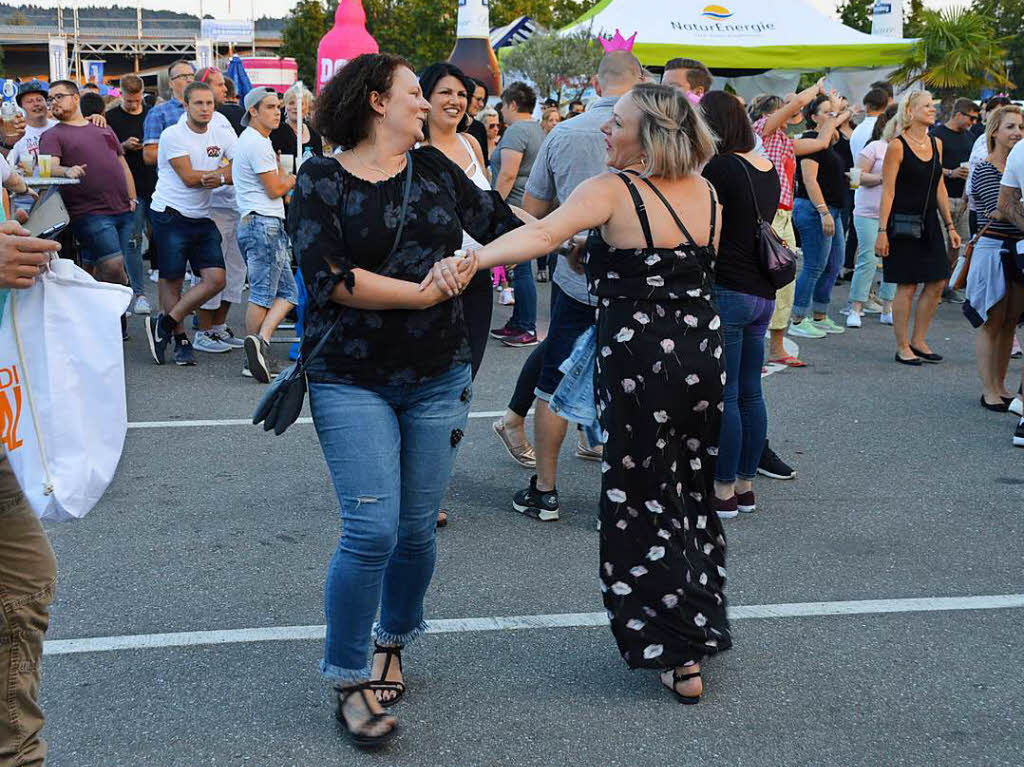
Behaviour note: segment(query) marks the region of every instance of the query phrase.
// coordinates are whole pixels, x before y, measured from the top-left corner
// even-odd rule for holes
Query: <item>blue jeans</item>
[[[764,357],[764,336],[774,310],[774,300],[714,286],[715,302],[719,312],[725,357],[726,378],[723,395],[724,405],[715,475],[717,481],[728,484],[738,479],[750,480],[755,477],[767,434],[767,414],[762,392],[762,368]]]
[[[81,254],[83,262],[91,264],[98,264],[111,259],[125,257],[128,251],[133,223],[133,214],[129,211],[119,214],[88,214],[74,219],[70,224],[75,237],[81,245]]]
[[[835,223],[835,233],[831,238],[825,237],[820,216],[813,203],[803,198],[796,198],[794,202],[793,221],[799,232],[803,256],[803,264],[797,279],[792,314],[801,318],[807,316],[809,307],[819,313],[827,313],[831,299],[831,293],[844,258],[844,238],[840,209],[829,206],[829,210]]]
[[[294,305],[298,303],[297,286],[290,267],[290,256],[284,219],[251,213],[241,218],[238,225],[236,237],[240,251],[247,265],[250,288],[249,302],[268,310],[278,297]]]
[[[513,312],[508,324],[510,328],[523,332],[536,333],[537,297],[536,285],[534,281],[532,263],[528,261],[515,266],[512,272],[512,285],[515,297]]]
[[[857,246],[855,270],[851,283],[850,300],[863,303],[868,301],[871,285],[877,270],[878,258],[874,252],[878,231],[878,219],[859,216],[855,216],[853,221],[857,239]],[[896,285],[883,280],[878,291],[878,297],[884,301],[891,302],[895,297]]]
[[[368,645],[372,629],[376,642],[406,645],[424,631],[423,600],[434,570],[436,516],[449,482],[458,445],[467,422],[471,398],[470,365],[460,365],[424,383],[384,385],[367,388],[347,384],[312,383],[309,388],[311,413],[341,508],[341,536],[327,571],[325,588],[326,642],[320,669],[326,680],[348,684],[365,680],[369,677]],[[379,624],[372,623],[380,608]]]
[[[145,291],[145,274],[142,256],[142,245],[148,220],[149,198],[139,197],[133,216],[132,229],[127,252],[125,256],[125,265],[131,287],[136,295],[143,295]]]

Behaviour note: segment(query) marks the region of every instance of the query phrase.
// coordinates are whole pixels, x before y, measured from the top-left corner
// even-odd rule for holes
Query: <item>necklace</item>
[[[927,137],[920,139],[918,139],[913,136],[907,130],[903,135],[908,139],[914,142],[914,144],[918,146],[923,148],[927,143]]]
[[[369,164],[360,157],[353,148],[350,153],[365,167],[370,170],[374,171],[385,177],[389,177],[394,174],[377,166]],[[395,172],[401,169],[401,164]],[[403,158],[403,165],[404,163],[404,156]]]

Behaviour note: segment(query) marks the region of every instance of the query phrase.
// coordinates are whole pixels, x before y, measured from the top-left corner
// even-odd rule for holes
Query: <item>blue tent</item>
[[[232,57],[225,74],[234,81],[237,95],[240,100],[244,99],[245,95],[252,89],[252,84],[238,55]]]

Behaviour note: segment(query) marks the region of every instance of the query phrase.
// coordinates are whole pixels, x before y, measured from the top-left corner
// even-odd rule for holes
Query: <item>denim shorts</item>
[[[182,278],[185,274],[187,263],[191,265],[193,273],[198,276],[204,269],[213,268],[224,269],[225,265],[221,248],[221,237],[215,223],[209,218],[189,218],[169,207],[162,211],[150,210],[150,219],[153,229],[154,239],[159,242],[158,265],[160,278],[174,280]]]
[[[596,309],[572,298],[563,292],[556,283],[551,283],[552,299],[549,331],[545,341],[544,357],[535,392],[538,398],[549,401],[563,378],[563,374],[558,368],[569,357],[576,341],[581,334],[595,324]]]
[[[298,295],[294,276],[291,270],[287,235],[284,220],[274,217],[251,213],[242,218],[237,228],[237,241],[248,269],[250,288],[248,302],[264,308],[270,308],[275,299],[282,299],[294,305],[298,304]]]
[[[78,217],[71,222],[71,229],[81,248],[81,256],[84,263],[97,264],[115,258],[123,257],[128,253],[134,226],[134,214],[130,211],[119,214],[89,214]]]

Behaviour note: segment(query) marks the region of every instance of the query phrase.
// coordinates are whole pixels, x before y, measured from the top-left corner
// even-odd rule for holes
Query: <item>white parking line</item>
[[[215,419],[193,420],[177,420],[128,422],[128,429],[187,428],[206,427],[241,426],[253,426],[252,421],[249,417],[240,419]],[[503,415],[505,411],[480,411],[470,413],[469,418],[473,419],[490,418],[495,418]],[[300,417],[294,423],[299,424],[312,424],[312,417]]]
[[[731,620],[794,618],[917,612],[933,612],[1024,608],[1024,594],[1003,595],[790,603],[737,606],[728,609]],[[43,655],[63,655],[83,653],[277,641],[303,641],[324,639],[325,626],[276,627],[118,636],[45,641]],[[431,620],[427,633],[434,634],[561,628],[583,628],[606,626],[609,620],[604,612]]]

